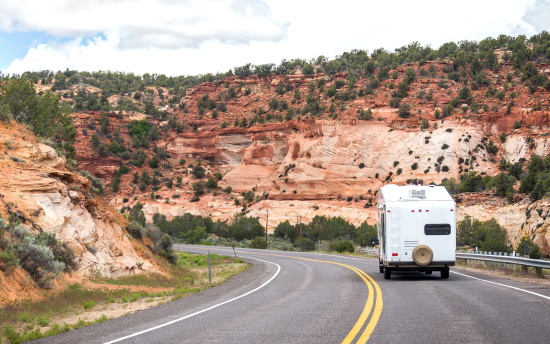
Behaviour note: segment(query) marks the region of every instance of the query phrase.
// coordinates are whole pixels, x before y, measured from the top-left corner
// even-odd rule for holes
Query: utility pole
[[[296,233],[296,240],[298,239],[300,235],[299,231],[300,231],[299,227],[301,223],[301,216],[299,213],[297,216]]]
[[[268,240],[268,209],[266,209],[266,223],[265,234],[266,248],[267,250]]]

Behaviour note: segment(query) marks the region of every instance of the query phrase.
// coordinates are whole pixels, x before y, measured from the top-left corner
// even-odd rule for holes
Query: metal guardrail
[[[456,258],[458,259],[477,260],[487,262],[506,264],[518,265],[522,266],[526,268],[531,267],[535,268],[537,275],[542,276],[542,269],[550,269],[550,260],[534,259],[519,257],[499,255],[476,253],[460,253],[456,252]],[[378,249],[368,247],[363,249],[363,252],[371,255],[378,256],[379,253]]]
[[[362,250],[364,254],[365,253],[366,253],[370,255],[378,256],[379,254],[379,250],[375,248],[371,248],[367,247]]]
[[[467,253],[456,253],[456,258],[463,259],[477,260],[490,262],[494,262],[508,264],[512,264],[538,268],[550,269],[550,261],[537,259],[533,259],[521,257],[504,256],[496,255],[483,254]]]

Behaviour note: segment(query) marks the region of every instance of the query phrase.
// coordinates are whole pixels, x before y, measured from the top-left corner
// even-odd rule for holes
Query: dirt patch
[[[124,285],[108,284],[98,283],[87,281],[82,284],[87,288],[93,289],[95,288],[99,289],[116,290],[123,290],[125,289],[134,292],[155,293],[164,292],[168,292],[173,291],[173,288],[151,287],[135,285]]]
[[[82,311],[77,313],[58,317],[52,317],[50,323],[51,324],[68,324],[72,325],[77,323],[80,321],[92,322],[103,317],[108,319],[112,319],[127,315],[137,311],[153,307],[168,302],[173,296],[165,296],[163,297],[142,298],[136,301],[123,303],[119,302],[98,305],[90,309],[82,309]],[[42,333],[50,329],[50,327],[42,327]]]

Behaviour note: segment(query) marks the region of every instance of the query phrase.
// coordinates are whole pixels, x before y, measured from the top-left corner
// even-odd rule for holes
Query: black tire
[[[441,279],[448,279],[449,277],[449,270],[448,268],[446,269],[441,270]]]
[[[379,265],[379,271],[380,273],[384,273],[384,265],[380,264]]]
[[[426,272],[425,270],[425,274],[430,275],[432,274],[432,271],[431,270],[427,270]]]
[[[391,271],[390,269],[386,267],[384,270],[384,279],[391,279]]]

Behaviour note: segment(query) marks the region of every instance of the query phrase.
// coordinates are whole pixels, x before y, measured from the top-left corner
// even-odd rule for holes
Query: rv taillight
[[[415,210],[411,210],[411,212],[415,212]]]
[[[428,208],[426,211],[427,212],[429,212]]]
[[[398,256],[398,253],[392,253],[392,256]]]
[[[422,209],[419,209],[419,212],[422,212]]]
[[[454,209],[450,209],[450,211],[454,211]]]
[[[389,213],[390,213],[390,210],[386,211]]]

